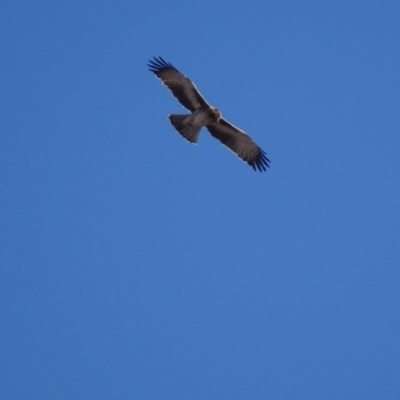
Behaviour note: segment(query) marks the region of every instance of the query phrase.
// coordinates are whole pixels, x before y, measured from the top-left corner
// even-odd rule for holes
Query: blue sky
[[[400,44],[400,3],[396,1],[189,1],[51,2],[3,1],[0,6],[0,96],[2,115],[0,122],[0,263],[1,267],[0,394],[1,399],[363,399],[397,399],[400,391],[400,206]],[[244,130],[268,153],[272,167],[264,174],[255,172],[203,131],[196,147],[184,141],[168,123],[167,114],[184,110],[145,66],[152,56],[162,56],[192,79],[209,102],[219,108],[227,119]]]

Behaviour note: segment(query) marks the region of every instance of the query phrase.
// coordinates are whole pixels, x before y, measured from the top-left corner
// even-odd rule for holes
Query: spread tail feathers
[[[189,115],[176,115],[172,114],[168,116],[171,123],[182,136],[187,140],[192,143],[197,143],[201,127],[194,127],[188,124],[185,124],[184,121],[188,116]]]

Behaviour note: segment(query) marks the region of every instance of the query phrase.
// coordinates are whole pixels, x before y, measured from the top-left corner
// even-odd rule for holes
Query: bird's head
[[[222,118],[222,114],[221,113],[218,109],[214,108],[211,108],[210,113],[210,117],[216,122],[217,122]]]

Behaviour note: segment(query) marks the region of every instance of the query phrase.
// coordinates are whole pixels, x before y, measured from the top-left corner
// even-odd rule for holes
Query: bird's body
[[[202,109],[204,108],[197,109],[191,114],[194,118],[193,122],[194,124],[202,126],[206,126],[213,123],[218,121],[221,117],[221,113],[217,109],[213,107],[208,107],[210,108]]]
[[[255,170],[264,171],[269,167],[269,160],[266,156],[265,152],[245,133],[222,118],[221,112],[208,104],[191,80],[179,72],[172,64],[168,63],[160,57],[150,61],[148,65],[150,70],[171,90],[173,94],[180,102],[185,107],[192,113],[190,114],[172,114],[168,116],[171,123],[180,134],[187,140],[192,143],[197,143],[200,131],[202,127],[206,127],[213,136],[235,153],[246,162]]]
[[[214,108],[210,107],[209,109],[198,108],[191,114],[187,115],[187,118],[183,121],[185,125],[187,125],[200,128],[211,124],[215,122],[220,118],[220,114],[218,110]]]

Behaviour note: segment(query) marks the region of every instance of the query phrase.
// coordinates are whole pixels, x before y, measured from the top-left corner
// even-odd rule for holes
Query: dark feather
[[[224,119],[221,119],[217,122],[207,126],[207,128],[213,137],[217,139],[226,146],[244,161],[250,165],[254,170],[265,171],[269,165],[270,161],[267,157],[266,153],[244,132],[234,126]]]
[[[149,61],[148,66],[150,71],[154,73],[171,91],[172,93],[184,107],[193,112],[195,109],[209,107],[208,103],[204,99],[192,81],[177,70],[172,64],[167,62],[160,57],[154,59]]]

